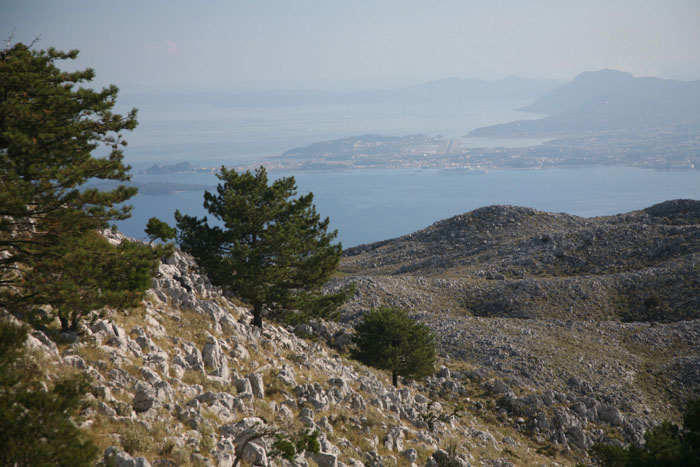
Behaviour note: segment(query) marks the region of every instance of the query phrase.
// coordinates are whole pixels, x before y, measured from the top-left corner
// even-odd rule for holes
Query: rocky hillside
[[[349,328],[336,324],[317,322],[292,329],[266,323],[262,331],[252,326],[250,311],[233,303],[199,274],[192,259],[178,252],[162,266],[142,307],[127,313],[109,311],[93,312],[77,334],[58,334],[56,325],[33,331],[28,344],[50,380],[71,371],[90,375],[94,387],[78,422],[104,451],[103,466],[151,466],[315,465],[327,467],[350,465],[490,465],[571,465],[586,454],[574,447],[569,451],[563,426],[552,418],[551,430],[563,433],[559,444],[531,437],[531,418],[512,417],[497,408],[497,400],[514,394],[503,390],[504,382],[460,364],[451,371],[447,366],[424,381],[404,381],[398,390],[391,385],[389,376],[344,357],[350,339]],[[274,457],[273,443],[279,436],[291,438],[306,429],[317,430],[320,452],[297,456],[292,463]],[[536,413],[547,418],[566,403],[564,395],[550,390]],[[617,428],[603,410],[590,423],[606,433]],[[576,431],[577,442],[583,447],[591,441]]]
[[[359,279],[362,293],[350,309],[387,294],[410,308],[430,310],[440,306],[463,315],[504,317],[615,320],[673,321],[700,317],[700,201],[677,200],[662,203],[641,211],[600,218],[583,218],[565,214],[547,213],[528,208],[505,206],[486,207],[436,223],[426,229],[393,240],[355,247],[346,251],[341,268],[345,278],[339,281]],[[377,280],[388,285],[376,287]],[[377,294],[364,292],[379,288]]]
[[[585,446],[590,440],[612,435],[594,424],[602,419],[621,429],[614,437],[627,442],[640,441],[645,426],[674,414],[689,396],[700,393],[700,227],[700,201],[678,200],[662,203],[640,211],[599,218],[585,218],[509,206],[486,207],[436,223],[426,229],[396,239],[348,249],[331,288],[353,282],[358,286],[356,295],[345,307],[342,320],[352,323],[364,310],[381,305],[402,306],[433,328],[454,366],[466,361],[472,368],[469,377],[479,381],[496,375],[503,384],[497,406],[512,418],[521,417],[533,437],[563,444]],[[561,404],[555,412],[544,410],[552,390],[557,393]]]
[[[92,378],[93,390],[78,421],[104,452],[103,464],[120,466],[347,465],[460,465],[464,466],[571,465],[588,460],[586,450],[595,442],[621,443],[640,442],[647,427],[677,414],[684,397],[700,393],[700,323],[691,312],[699,300],[697,263],[699,202],[675,201],[625,215],[592,220],[513,207],[488,207],[441,222],[412,235],[347,251],[340,275],[329,288],[355,281],[358,292],[344,309],[341,323],[316,322],[290,329],[266,322],[262,331],[250,325],[251,314],[201,276],[194,261],[178,251],[162,265],[142,306],[128,313],[105,310],[92,313],[78,334],[59,334],[57,324],[33,332],[29,343],[49,379],[68,372],[83,372]],[[435,330],[439,340],[443,366],[435,375],[420,381],[402,381],[398,389],[391,386],[389,375],[347,359],[352,322],[366,309],[382,304],[402,305]],[[279,436],[291,438],[307,429],[317,430],[320,451],[297,456],[292,463],[274,456],[273,444]],[[633,290],[644,291],[652,286],[657,299],[632,300]],[[640,303],[646,322],[634,321],[633,304]]]

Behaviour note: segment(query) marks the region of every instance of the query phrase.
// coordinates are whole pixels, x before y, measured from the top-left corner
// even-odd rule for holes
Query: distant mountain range
[[[433,81],[405,88],[391,90],[373,91],[367,91],[354,94],[353,98],[362,100],[396,102],[407,101],[476,101],[508,99],[528,99],[530,95],[534,98],[554,89],[561,85],[561,81],[551,80],[527,79],[511,76],[500,80],[486,81],[488,80],[450,78]]]
[[[509,137],[554,137],[579,136],[605,133],[609,134],[659,131],[697,132],[700,128],[700,80],[688,82],[648,77],[637,78],[628,73],[614,70],[595,71],[579,74],[572,82],[548,92],[521,110],[546,114],[546,118],[534,120],[522,120],[480,128],[472,131],[468,136]]]
[[[340,104],[370,102],[385,102],[389,103],[408,102],[455,102],[509,99],[525,100],[534,99],[564,83],[556,80],[530,79],[510,76],[499,80],[490,80],[450,78],[427,82],[409,87],[341,92],[337,91],[307,90],[271,90],[237,93],[129,93],[127,100],[135,105],[176,102],[185,103],[207,103],[215,106],[226,107],[267,106],[288,106],[322,104]]]

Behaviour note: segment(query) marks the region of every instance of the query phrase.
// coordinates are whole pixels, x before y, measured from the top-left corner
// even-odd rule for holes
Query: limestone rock
[[[252,393],[255,397],[260,399],[264,399],[265,395],[264,381],[262,374],[258,373],[252,373],[247,376],[248,381],[249,380]]]
[[[133,457],[127,453],[113,446],[106,449],[103,458],[105,465],[117,467],[151,467],[151,465],[144,457]]]
[[[311,457],[316,464],[320,467],[337,467],[338,463],[336,455],[324,452],[315,453],[311,454]]]
[[[607,423],[613,426],[621,425],[624,419],[622,413],[616,407],[606,404],[598,407],[597,412],[598,419],[603,422]]]
[[[58,349],[55,343],[45,335],[42,331],[34,330],[27,337],[25,344],[28,348],[36,349],[47,354],[56,359],[60,359]]]
[[[383,440],[383,445],[387,450],[400,451],[404,451],[404,446],[405,434],[403,429],[398,426],[394,426],[385,436]]]
[[[138,413],[147,411],[153,408],[161,407],[163,404],[171,401],[173,397],[173,393],[172,389],[168,383],[164,381],[158,381],[153,385],[143,382],[137,383],[135,388],[134,395],[132,402],[133,409]]]
[[[224,381],[228,382],[230,375],[230,370],[228,365],[228,361],[221,346],[216,338],[210,334],[207,334],[206,342],[202,350],[202,359],[204,363],[212,369],[212,375],[223,378]]]

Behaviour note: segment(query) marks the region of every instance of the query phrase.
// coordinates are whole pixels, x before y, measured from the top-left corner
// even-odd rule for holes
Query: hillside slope
[[[49,380],[70,371],[90,375],[94,387],[78,422],[102,449],[105,465],[206,465],[230,467],[239,459],[241,465],[341,466],[346,465],[481,465],[569,465],[588,460],[586,450],[595,442],[640,443],[647,428],[676,414],[685,398],[700,391],[700,320],[676,318],[697,306],[699,202],[686,200],[666,202],[635,213],[592,219],[505,206],[483,208],[439,223],[412,235],[349,250],[342,264],[343,274],[329,288],[355,281],[358,291],[343,311],[343,324],[318,322],[292,329],[266,322],[262,331],[250,325],[251,313],[214,288],[189,257],[179,252],[162,264],[143,305],[127,314],[108,310],[94,311],[77,335],[59,335],[56,324],[34,331],[29,343]],[[401,305],[436,331],[444,365],[435,375],[420,381],[405,380],[398,389],[391,386],[389,375],[346,359],[352,329],[348,324],[368,308],[383,304]],[[670,322],[620,322],[618,305],[605,304],[627,274],[629,291],[653,285],[660,297],[647,308]],[[292,437],[304,429],[318,430],[320,452],[297,456],[292,463],[272,458],[276,436]],[[664,300],[685,294],[686,302],[668,303]],[[107,232],[116,243],[123,237]],[[642,254],[653,245],[656,254]]]
[[[472,380],[462,367],[452,372],[446,367],[424,381],[403,381],[399,389],[392,387],[389,375],[345,358],[350,330],[337,324],[316,322],[296,330],[311,339],[298,337],[290,329],[266,322],[262,331],[251,325],[252,314],[245,308],[235,305],[202,275],[191,258],[177,251],[161,268],[142,306],[127,313],[104,310],[93,312],[77,334],[60,335],[55,324],[33,332],[28,342],[48,381],[69,372],[86,373],[93,381],[92,391],[77,422],[104,452],[103,466],[168,466],[183,465],[229,467],[235,465],[317,465],[323,467],[374,465],[425,465],[433,467],[450,460],[456,465],[571,465],[585,453],[555,449],[547,440],[535,440],[515,428],[513,421],[493,411],[498,394],[489,390],[492,379]],[[276,436],[291,437],[306,430],[318,430],[319,452],[297,456],[292,463],[273,457]],[[107,232],[116,243],[122,235]]]
[[[586,417],[592,406],[608,404],[620,411],[619,422],[629,442],[650,419],[676,412],[688,396],[700,393],[700,290],[700,201],[674,200],[639,211],[598,218],[585,218],[509,206],[491,206],[440,221],[425,229],[403,237],[347,250],[341,264],[342,275],[334,280],[333,288],[352,282],[358,284],[356,296],[344,306],[343,321],[353,322],[364,310],[381,305],[402,306],[433,328],[445,353],[455,361],[467,361],[486,374],[495,375],[524,396],[503,398],[498,406],[513,416],[535,417],[543,392],[556,389],[568,400],[560,417],[586,427]],[[551,420],[535,425],[545,433]],[[595,436],[594,430],[583,428],[587,436]]]
[[[438,222],[423,230],[393,240],[355,247],[345,251],[340,271],[349,276],[431,281],[432,297],[451,303],[451,308],[470,315],[538,318],[674,321],[683,318],[700,319],[700,272],[697,265],[700,254],[700,201],[677,200],[662,203],[641,211],[599,218],[582,218],[565,214],[547,213],[528,208],[505,206],[485,207]],[[410,292],[403,299],[411,300]],[[652,296],[652,302],[643,303]]]

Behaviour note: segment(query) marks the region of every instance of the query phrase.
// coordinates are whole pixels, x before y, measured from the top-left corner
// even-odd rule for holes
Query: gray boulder
[[[208,334],[202,352],[202,361],[213,370],[211,374],[223,378],[227,383],[230,377],[230,370],[228,364],[228,360],[221,346],[216,338],[210,334]]]
[[[437,376],[441,378],[449,378],[451,377],[451,373],[449,369],[445,366],[442,366],[439,371]]]
[[[609,424],[612,426],[616,426],[621,425],[624,419],[622,414],[616,407],[609,405],[604,404],[597,407],[597,414],[598,420]]]
[[[404,444],[405,434],[403,429],[398,426],[393,426],[390,430],[385,436],[383,440],[383,445],[387,450],[402,451],[404,450]]]
[[[308,324],[299,324],[294,328],[294,332],[297,336],[302,337],[307,337],[313,335],[314,329]]]
[[[418,454],[417,450],[413,448],[409,448],[402,452],[402,457],[403,455],[404,459],[410,463],[414,463],[417,459],[418,458]]]
[[[328,453],[322,452],[317,453],[313,453],[311,456],[312,460],[320,467],[337,467],[338,463],[336,455]]]
[[[141,457],[135,458],[125,452],[113,446],[106,449],[104,455],[104,464],[108,466],[121,467],[151,467],[151,465],[145,458]]]
[[[251,388],[253,395],[257,398],[264,399],[265,395],[264,382],[262,374],[258,373],[253,373],[247,376],[250,383]]]
[[[135,412],[145,412],[153,408],[158,408],[171,401],[173,397],[173,390],[167,382],[163,381],[159,381],[153,385],[143,382],[138,382],[136,385],[132,405]]]
[[[234,384],[238,394],[252,394],[252,386],[250,380],[246,378],[235,379]]]

